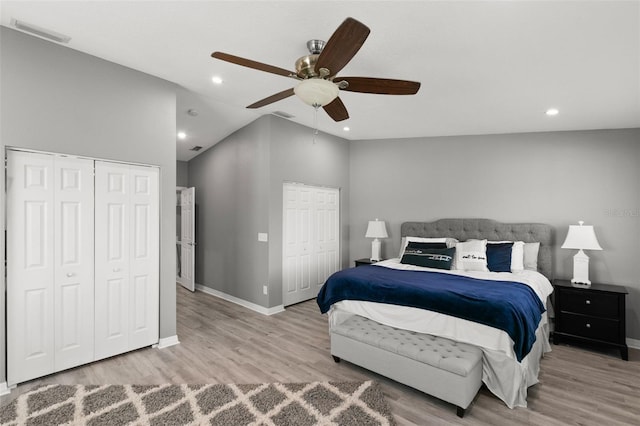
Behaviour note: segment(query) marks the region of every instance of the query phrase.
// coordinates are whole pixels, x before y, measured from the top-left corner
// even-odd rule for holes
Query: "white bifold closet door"
[[[82,159],[8,150],[7,155],[7,356],[8,365],[7,380],[10,385],[93,361],[93,316],[94,302],[93,263],[93,202],[94,198],[93,161]]]
[[[339,190],[334,188],[320,187],[286,182],[283,186],[283,304],[286,306],[314,298],[328,277],[340,268],[339,225]]]
[[[95,242],[95,266],[96,272],[95,289],[97,302],[95,312],[95,358],[99,359],[153,344],[158,342],[159,326],[159,193],[158,189],[159,175],[157,168],[95,161],[95,183],[96,187],[95,208],[96,227]]]

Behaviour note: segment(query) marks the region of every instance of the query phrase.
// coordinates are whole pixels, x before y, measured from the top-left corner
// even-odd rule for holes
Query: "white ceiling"
[[[310,1],[95,1],[1,1],[0,24],[9,27],[12,17],[73,37],[67,46],[173,82],[185,89],[178,92],[177,128],[188,133],[185,141],[177,141],[177,159],[186,161],[197,154],[187,150],[196,144],[207,148],[261,115],[281,110],[295,116],[291,120],[313,128],[315,111],[294,96],[254,111],[243,107],[296,84],[294,80],[212,59],[209,54],[217,50],[292,70],[296,59],[306,54],[306,41],[313,38],[327,39],[348,15],[368,25],[372,32],[362,48],[339,75],[383,77],[420,81],[423,85],[416,96],[389,96],[342,92],[341,97],[352,118],[336,124],[320,110],[317,123],[319,130],[353,140],[408,137],[640,127],[640,1]],[[560,115],[548,118],[544,113],[550,106],[560,109]],[[210,79],[216,74],[225,82],[215,86]],[[199,111],[197,118],[185,114],[191,107]]]

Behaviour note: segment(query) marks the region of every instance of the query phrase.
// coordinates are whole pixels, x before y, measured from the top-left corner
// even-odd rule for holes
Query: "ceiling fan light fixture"
[[[307,42],[307,47],[311,55],[312,54],[320,54],[326,44],[326,42],[322,40],[312,39]]]
[[[330,81],[317,78],[303,80],[294,88],[294,92],[302,101],[311,106],[316,107],[322,107],[330,103],[338,97],[339,89],[337,85]]]

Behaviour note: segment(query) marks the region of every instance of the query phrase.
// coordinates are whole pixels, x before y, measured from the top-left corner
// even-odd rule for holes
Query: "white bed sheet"
[[[552,350],[548,341],[548,323],[546,311],[542,316],[536,332],[536,341],[530,352],[521,362],[517,361],[513,348],[513,342],[505,331],[463,319],[423,309],[372,302],[345,300],[334,304],[329,311],[329,324],[331,329],[354,314],[359,315],[389,326],[443,337],[477,346],[483,350],[483,383],[510,408],[518,406],[526,407],[527,388],[537,382],[541,355]],[[545,306],[547,299],[553,288],[548,279],[538,272],[525,270],[517,273],[471,272],[434,270],[437,271],[485,279],[505,281],[517,281],[529,285],[536,293]],[[433,269],[401,264],[398,258],[376,263],[376,266],[396,269],[429,270]]]

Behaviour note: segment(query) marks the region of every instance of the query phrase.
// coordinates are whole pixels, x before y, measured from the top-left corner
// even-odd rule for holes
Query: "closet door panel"
[[[158,169],[154,168],[137,166],[130,166],[131,185],[130,210],[131,231],[130,236],[130,280],[131,286],[130,291],[129,342],[130,350],[157,343],[159,338],[159,190],[158,186],[159,178]]]
[[[332,274],[340,269],[340,260],[339,227],[340,222],[339,218],[340,212],[340,208],[339,203],[340,193],[338,189],[327,189],[327,194],[326,203],[327,225],[325,229],[325,242],[323,245],[324,249],[327,254],[327,260],[325,274],[326,279]]]
[[[314,229],[315,233],[315,250],[317,262],[317,273],[316,280],[314,284],[316,293],[324,283],[328,277],[339,269],[339,190],[332,188],[317,188],[314,209],[316,213],[316,220]]]
[[[339,220],[339,190],[292,183],[283,183],[283,304],[286,306],[315,297],[328,276],[339,269]]]
[[[93,346],[94,322],[94,276],[93,272],[94,260],[93,256],[94,244],[94,196],[93,161],[74,158],[56,157],[54,173],[55,225],[54,235],[55,255],[54,289],[55,361],[54,371],[58,371],[90,362],[94,356]]]
[[[97,302],[95,308],[95,359],[100,359],[124,352],[129,350],[129,338],[128,334],[130,293],[129,273],[130,237],[129,217],[130,179],[128,166],[119,164],[95,161],[95,298]]]
[[[54,264],[54,234],[53,227],[54,193],[53,189],[54,171],[53,157],[48,155],[11,151],[7,151],[7,301],[7,382],[11,385],[48,374],[54,371]]]

